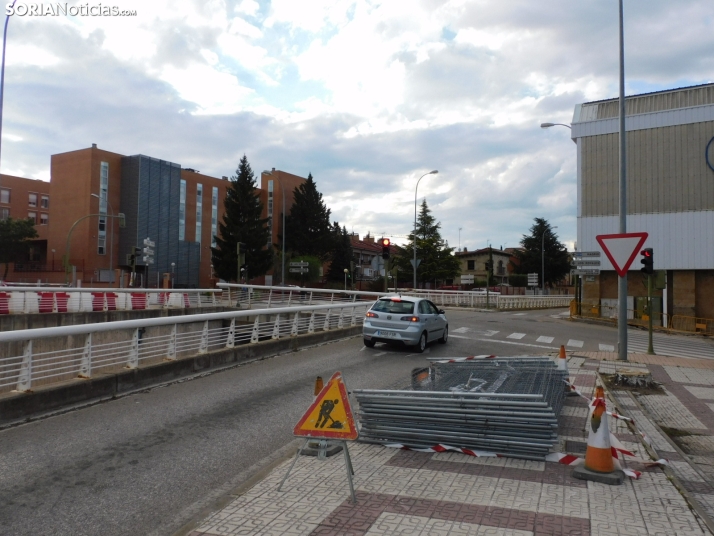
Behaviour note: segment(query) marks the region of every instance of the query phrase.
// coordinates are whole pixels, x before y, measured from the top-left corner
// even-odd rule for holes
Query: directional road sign
[[[573,255],[574,258],[583,257],[600,257],[600,252],[598,251],[591,251],[587,252],[574,252]]]
[[[358,436],[358,430],[355,424],[345,384],[340,372],[336,372],[323,388],[309,408],[294,428],[294,435],[307,437],[348,440],[355,440]]]
[[[577,269],[573,271],[575,275],[599,275],[600,273],[600,269]]]
[[[309,263],[305,261],[294,261],[289,263],[289,266],[294,267],[308,267],[309,265]]]
[[[310,269],[297,267],[297,268],[292,267],[288,269],[290,273],[307,273],[310,271],[308,270]]]
[[[579,259],[575,258],[577,259],[573,259],[572,265],[575,266],[600,266],[600,260],[587,260]]]
[[[595,237],[620,277],[624,277],[648,236],[647,232],[640,232],[636,233],[627,233],[604,235],[598,235]]]

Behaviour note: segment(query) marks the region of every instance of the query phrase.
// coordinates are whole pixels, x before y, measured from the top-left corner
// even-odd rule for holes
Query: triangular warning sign
[[[332,439],[353,440],[357,439],[358,433],[354,420],[349,401],[346,387],[340,372],[336,372],[327,383],[295,427],[293,433],[297,436]]]
[[[648,233],[644,232],[626,233],[606,235],[598,235],[595,237],[620,277],[624,277],[629,269],[638,252],[648,237]]]

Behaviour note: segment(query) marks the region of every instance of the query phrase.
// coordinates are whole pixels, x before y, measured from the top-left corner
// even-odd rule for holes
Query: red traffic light
[[[386,238],[385,238],[381,240],[381,243],[383,247],[387,247],[390,246],[390,239]]]
[[[652,255],[652,250],[648,248],[641,251],[641,255],[642,255],[645,257],[651,257]]]

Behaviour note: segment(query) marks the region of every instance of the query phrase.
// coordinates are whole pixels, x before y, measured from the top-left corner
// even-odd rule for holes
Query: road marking
[[[615,349],[614,345],[600,344],[599,345],[599,351],[608,352],[613,352],[616,350]]]
[[[525,333],[513,333],[509,335],[505,338],[514,339],[518,339],[518,340],[522,339],[525,335]]]
[[[552,343],[555,337],[541,336],[539,338],[538,336],[537,342],[546,343]]]
[[[453,332],[448,335],[452,338],[461,339],[471,339],[470,337],[458,335],[453,334]]]
[[[582,348],[584,343],[583,341],[570,339],[567,343],[567,346],[571,346],[579,348]]]
[[[494,339],[474,338],[462,336],[456,336],[455,338],[472,340],[478,342],[485,342],[503,344],[536,348],[546,349],[551,350],[556,350],[560,349],[557,347],[541,345],[500,340]],[[409,355],[417,355],[419,354],[407,354]]]
[[[452,334],[455,333],[465,333],[471,330],[467,327],[461,327],[453,330],[452,329]]]
[[[386,352],[382,352],[375,354],[375,357],[382,356],[382,355],[386,355],[388,353]]]
[[[514,313],[513,316],[522,316],[527,315],[527,313]]]
[[[500,332],[497,330],[487,330],[483,332],[484,337],[485,336],[490,337]]]
[[[360,350],[360,352],[365,350],[366,348],[366,346],[363,346]]]

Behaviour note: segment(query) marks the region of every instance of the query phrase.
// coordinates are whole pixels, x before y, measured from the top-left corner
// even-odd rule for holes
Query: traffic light
[[[643,266],[640,271],[645,274],[650,275],[654,273],[653,264],[653,248],[645,248],[639,253],[642,257],[641,261],[640,261]]]
[[[493,261],[489,260],[485,263],[486,270],[487,272],[491,272],[493,267]]]
[[[389,259],[390,255],[389,246],[390,248],[390,239],[386,238],[382,238],[380,242],[382,246],[382,258],[385,259]]]

